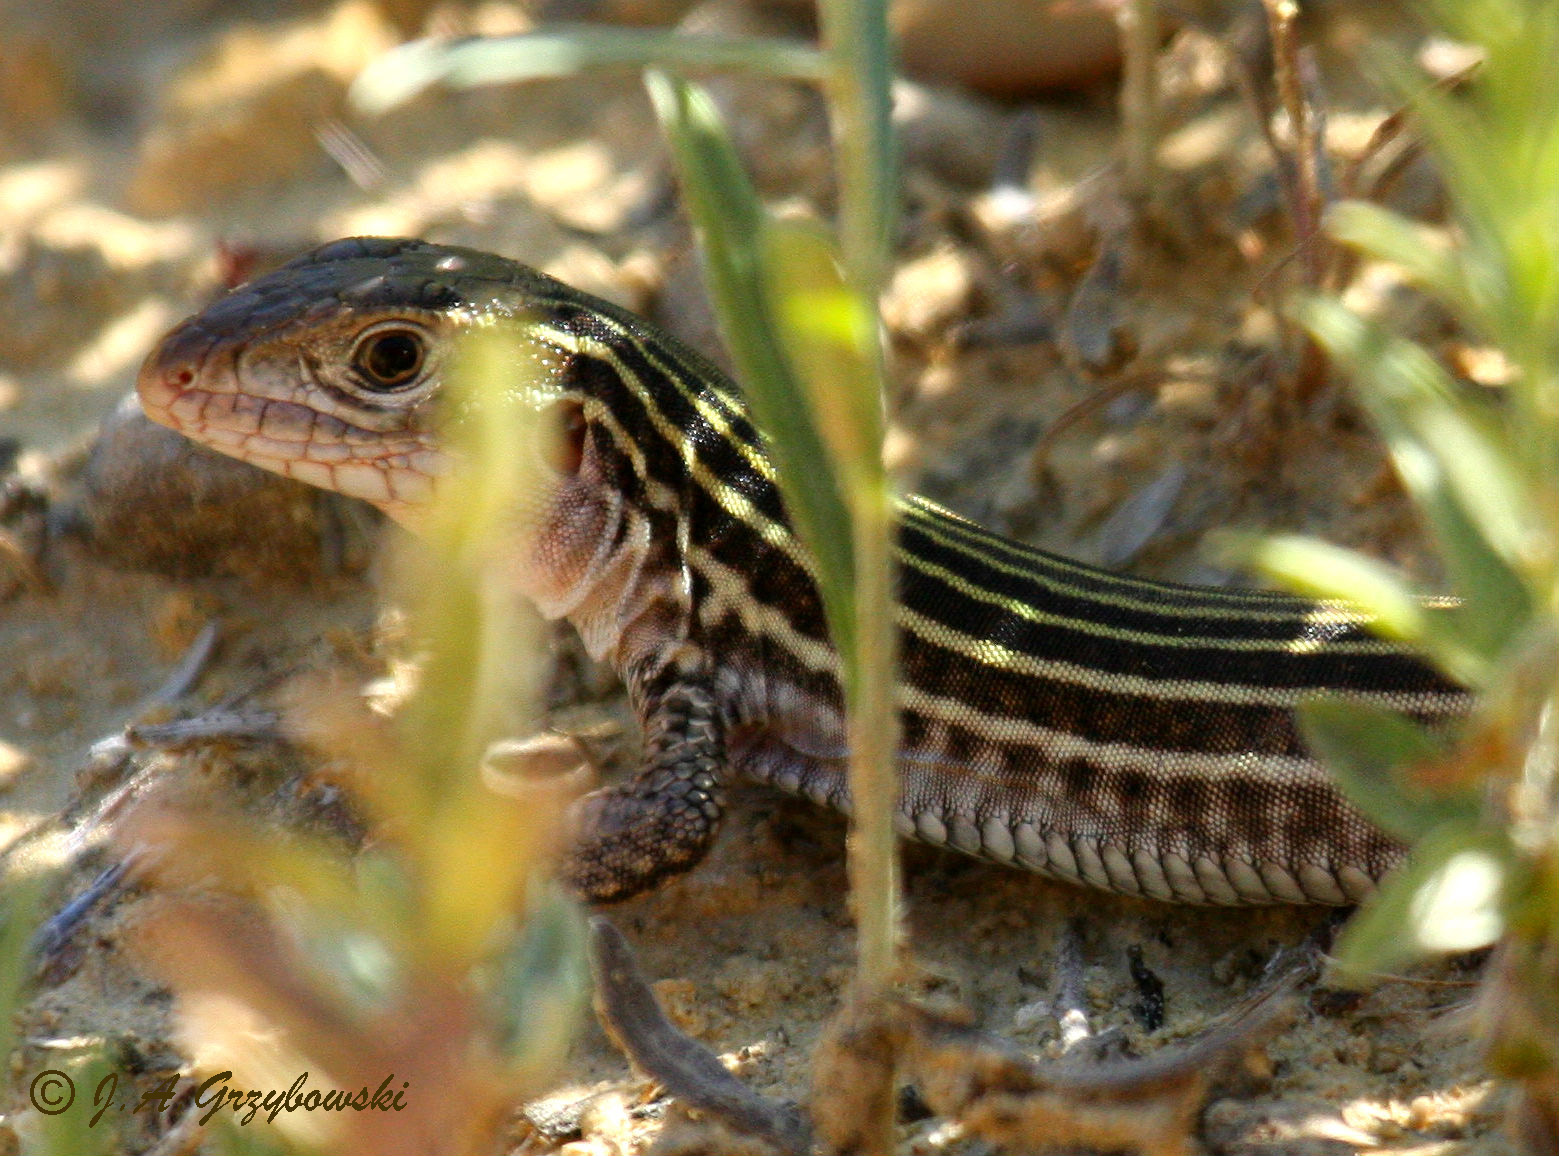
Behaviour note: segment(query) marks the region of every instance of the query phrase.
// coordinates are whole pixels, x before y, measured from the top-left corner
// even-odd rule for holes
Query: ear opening
[[[572,475],[578,472],[583,462],[585,443],[588,430],[581,401],[573,398],[565,398],[554,403],[549,410],[551,433],[548,457],[549,464],[559,473]]]

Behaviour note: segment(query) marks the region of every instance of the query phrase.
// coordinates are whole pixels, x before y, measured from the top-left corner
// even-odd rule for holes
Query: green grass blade
[[[419,40],[406,44],[375,60],[354,82],[349,96],[364,111],[381,112],[405,102],[433,84],[462,88],[574,76],[591,70],[661,68],[686,73],[734,71],[794,80],[819,80],[823,72],[823,55],[808,45],[770,38],[693,36],[675,31],[590,25],[500,38],[454,41]]]
[[[1506,431],[1498,426],[1493,412],[1464,396],[1455,382],[1421,347],[1386,332],[1383,328],[1335,303],[1316,297],[1297,307],[1301,319],[1327,350],[1367,382],[1361,397],[1388,439],[1409,437],[1437,461],[1446,481],[1490,545],[1506,560],[1517,565],[1526,553],[1535,516],[1522,483],[1519,462],[1508,452]]]
[[[1465,822],[1441,827],[1422,839],[1414,848],[1405,867],[1384,882],[1378,894],[1346,925],[1337,947],[1338,968],[1345,978],[1364,980],[1372,973],[1389,971],[1428,953],[1475,950],[1497,940],[1505,924],[1498,906],[1510,865],[1509,840]]]
[[[825,88],[833,120],[840,194],[840,234],[847,279],[868,299],[874,302],[883,278],[895,224],[898,193],[897,160],[891,118],[892,51],[887,29],[886,0],[821,0],[819,7],[822,37],[828,60]]]
[[[1389,262],[1402,268],[1414,283],[1432,293],[1453,310],[1464,311],[1473,305],[1472,297],[1463,279],[1463,270],[1443,233],[1418,224],[1392,211],[1368,202],[1351,200],[1334,204],[1327,214],[1326,229],[1335,239],[1379,260]]]
[[[881,395],[876,382],[876,318],[863,299],[846,284],[832,236],[820,221],[799,218],[770,220],[764,230],[767,277],[782,339],[803,385],[813,419],[849,492],[861,487],[882,488],[885,476],[880,451],[884,430]]]
[[[1460,623],[1461,607],[1426,604],[1402,576],[1377,559],[1320,540],[1297,535],[1276,535],[1256,537],[1236,536],[1225,539],[1224,551],[1245,565],[1249,565],[1280,586],[1314,598],[1351,604],[1372,617],[1370,628],[1373,632],[1420,648],[1450,676],[1468,685],[1476,685],[1486,676],[1487,662],[1463,641]]]
[[[1298,317],[1331,355],[1350,368],[1361,382],[1361,398],[1387,443],[1400,477],[1429,521],[1456,588],[1467,604],[1459,620],[1464,643],[1487,662],[1496,658],[1530,614],[1531,602],[1518,568],[1539,523],[1520,481],[1519,467],[1488,421],[1452,396],[1453,386],[1423,350],[1391,335],[1332,300],[1310,298],[1297,306]]]
[[[652,101],[670,142],[684,196],[700,238],[715,311],[758,425],[767,433],[788,512],[817,562],[819,583],[835,644],[847,651],[853,636],[853,555],[848,512],[835,469],[807,404],[805,392],[779,334],[764,260],[765,216],[711,101],[698,86],[669,74],[650,72],[646,78]]]
[[[1396,713],[1354,701],[1322,698],[1301,705],[1299,716],[1306,744],[1324,760],[1347,795],[1374,823],[1405,842],[1420,838],[1436,827],[1474,809],[1463,794],[1433,795],[1415,785],[1410,772],[1444,757],[1445,748],[1442,742],[1408,719]]]
[[[1400,574],[1376,559],[1318,539],[1297,535],[1279,535],[1226,538],[1222,551],[1253,567],[1276,584],[1317,599],[1339,601],[1355,605],[1373,617],[1371,628],[1383,636],[1411,643],[1421,642],[1426,631],[1425,612],[1421,599]]]

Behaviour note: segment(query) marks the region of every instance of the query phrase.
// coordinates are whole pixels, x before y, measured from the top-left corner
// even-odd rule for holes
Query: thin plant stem
[[[892,815],[896,800],[897,711],[894,699],[896,645],[890,548],[891,500],[878,444],[863,449],[870,458],[853,464],[849,495],[855,567],[855,654],[845,656],[849,702],[850,773],[854,829],[851,842],[850,867],[858,930],[858,994],[865,999],[884,991],[892,981],[897,947],[897,867]],[[889,76],[885,0],[824,0],[820,7],[828,69],[826,85],[832,103],[840,195],[839,224],[846,281],[873,309],[882,279],[891,218],[893,162],[887,85]],[[881,394],[881,345],[873,340],[868,354],[875,379],[855,386]]]
[[[891,560],[888,544],[892,526],[885,486],[852,504],[856,573],[856,648],[849,717],[850,770],[854,821],[850,865],[859,939],[858,979],[864,993],[882,992],[892,980],[898,941],[898,869],[892,816],[897,790],[895,763],[898,730],[895,697],[896,627],[891,590]]]
[[[1153,185],[1152,177],[1159,119],[1157,61],[1160,33],[1156,0],[1127,0],[1118,10],[1117,21],[1121,37],[1123,70],[1120,98],[1125,186],[1129,196],[1140,202],[1150,198]]]
[[[1292,199],[1298,243],[1308,288],[1320,288],[1323,278],[1320,226],[1324,203],[1319,160],[1320,141],[1316,115],[1306,92],[1303,61],[1294,31],[1299,9],[1295,0],[1264,0],[1272,43],[1276,83],[1281,103],[1289,118],[1292,138],[1292,160],[1295,186]]]
[[[866,1010],[887,993],[895,975],[899,940],[899,887],[896,839],[892,819],[897,802],[896,760],[899,725],[896,698],[897,641],[891,545],[893,518],[891,491],[881,456],[881,420],[873,437],[857,442],[852,462],[838,463],[846,483],[854,561],[853,653],[842,653],[846,674],[852,815],[849,867],[859,946],[853,996],[855,1009]],[[833,116],[839,195],[839,233],[845,280],[873,319],[884,275],[893,216],[895,174],[889,95],[890,69],[885,0],[821,0],[820,11],[827,70],[825,84]],[[891,1082],[885,1082],[867,1104],[859,1132],[860,1149],[875,1156],[886,1156],[893,1151],[894,1119]],[[853,388],[872,392],[872,405],[882,405],[883,354],[873,326],[860,353],[868,373]]]
[[[883,279],[894,216],[896,165],[892,133],[889,82],[892,72],[887,33],[886,0],[821,0],[819,7],[825,59],[824,87],[830,103],[836,152],[836,170],[840,191],[839,225],[846,278],[874,304]]]

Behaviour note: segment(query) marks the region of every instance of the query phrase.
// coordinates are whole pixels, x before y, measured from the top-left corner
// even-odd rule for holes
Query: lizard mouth
[[[396,518],[427,501],[444,464],[440,455],[416,436],[396,437],[358,426],[300,402],[252,394],[239,389],[212,388],[210,357],[213,343],[208,334],[176,329],[149,355],[137,378],[137,392],[147,417],[217,451],[283,476],[370,502]]]

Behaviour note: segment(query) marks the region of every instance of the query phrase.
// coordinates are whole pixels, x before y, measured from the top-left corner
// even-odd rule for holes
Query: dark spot
[[[1080,800],[1085,799],[1091,794],[1097,781],[1096,771],[1086,760],[1073,758],[1064,761],[1058,769],[1066,793],[1069,797]]]
[[[970,732],[959,727],[948,727],[946,746],[947,750],[946,757],[950,762],[963,767],[972,766],[973,756],[979,741]]]
[[[1233,778],[1226,783],[1225,792],[1230,812],[1252,844],[1261,845],[1269,836],[1272,824],[1267,808],[1268,792],[1262,783],[1249,778]]]
[[[1123,770],[1114,777],[1113,785],[1118,795],[1122,816],[1130,821],[1133,826],[1140,826],[1140,820],[1147,809],[1154,792],[1154,786],[1149,776],[1137,770]]]
[[[1205,822],[1209,805],[1209,787],[1208,782],[1187,776],[1180,776],[1171,780],[1164,788],[1164,795],[1177,827],[1193,827]]]

